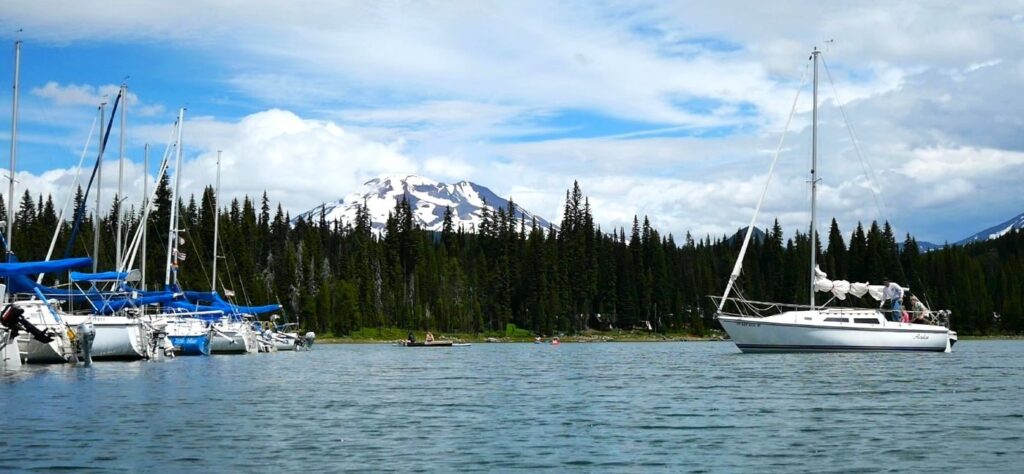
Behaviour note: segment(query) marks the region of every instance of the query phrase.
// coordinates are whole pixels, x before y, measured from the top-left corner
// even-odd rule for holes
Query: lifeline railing
[[[714,315],[716,319],[720,315],[762,318],[772,316],[790,311],[820,310],[825,309],[852,313],[857,312],[870,312],[874,314],[881,313],[882,317],[888,320],[891,309],[880,307],[841,307],[822,305],[812,306],[808,305],[750,300],[739,297],[730,297],[725,299],[726,304],[720,306],[724,309]],[[923,319],[932,325],[939,325],[949,328],[952,311],[948,310],[924,311],[915,311],[904,308],[912,320],[916,320],[915,316],[923,314]],[[722,296],[708,295],[717,308],[723,300]],[[725,308],[730,307],[731,311]]]

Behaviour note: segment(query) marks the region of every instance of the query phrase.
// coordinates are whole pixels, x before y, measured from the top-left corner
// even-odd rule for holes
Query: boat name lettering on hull
[[[743,322],[739,321],[735,323],[740,326],[753,327],[759,327],[761,323],[757,323]]]

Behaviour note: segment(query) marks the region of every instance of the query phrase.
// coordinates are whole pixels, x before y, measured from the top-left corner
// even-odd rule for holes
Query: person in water
[[[885,301],[889,301],[891,305],[891,320],[895,322],[901,322],[902,308],[903,289],[897,282],[891,282],[887,277],[883,283],[883,307]]]

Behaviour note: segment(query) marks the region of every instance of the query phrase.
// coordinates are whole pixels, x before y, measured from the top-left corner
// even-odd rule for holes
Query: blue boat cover
[[[47,261],[27,262],[18,262],[0,263],[0,277],[6,277],[18,275],[23,275],[43,273],[53,273],[65,271],[74,268],[84,267],[92,264],[92,259],[87,257],[73,258]]]
[[[125,280],[129,273],[125,272],[108,271],[108,272],[93,273],[71,272],[70,275],[72,281],[112,281]]]
[[[255,315],[268,313],[281,310],[282,306],[278,304],[265,305],[261,306],[242,306],[233,304],[226,301],[216,292],[185,291],[184,294],[191,306],[185,306],[182,308],[198,308],[194,310],[203,311],[218,310],[233,314],[250,314]]]

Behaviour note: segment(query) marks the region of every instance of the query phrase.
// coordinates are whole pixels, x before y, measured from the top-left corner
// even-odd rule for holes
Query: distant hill
[[[730,243],[742,242],[745,237],[748,227],[744,227],[739,229],[731,236],[725,240]],[[752,235],[752,242],[761,243],[766,239],[767,235],[766,231],[756,227],[755,226]]]

